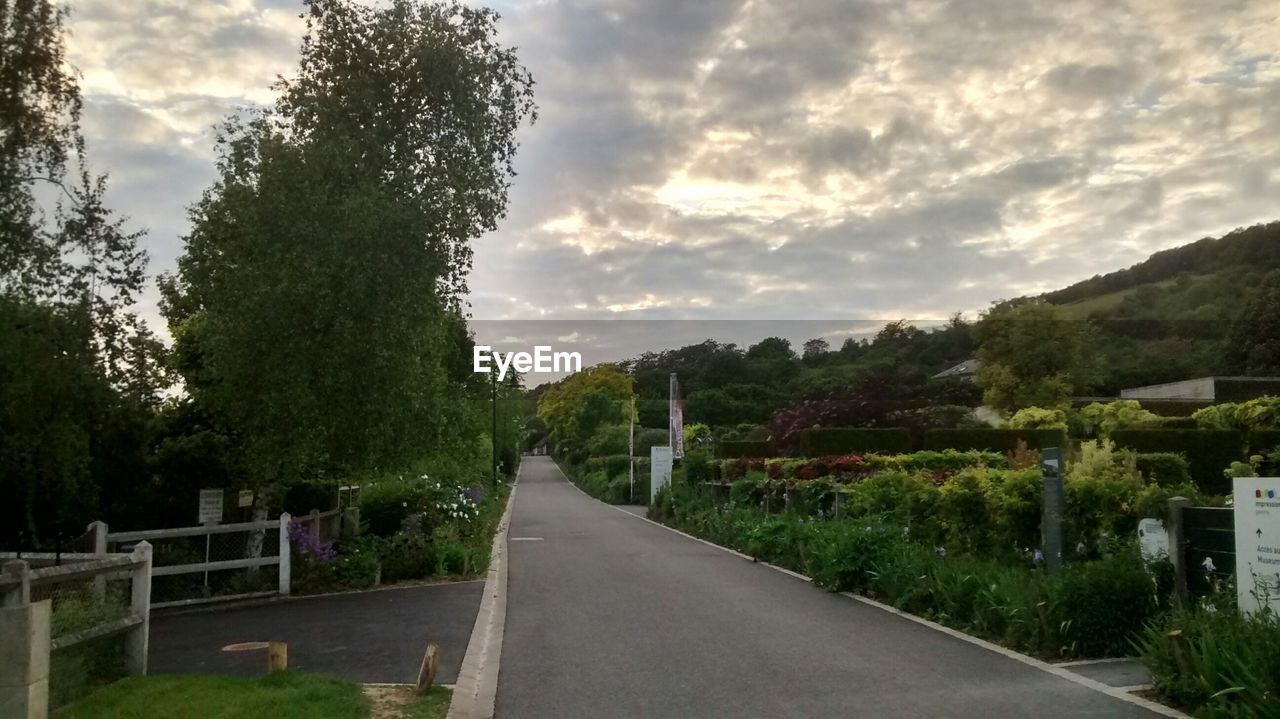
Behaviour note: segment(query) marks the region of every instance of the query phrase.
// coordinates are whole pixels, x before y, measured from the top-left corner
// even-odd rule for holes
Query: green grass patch
[[[57,714],[58,719],[227,719],[310,719],[314,717],[329,719],[364,719],[369,716],[369,706],[359,684],[332,677],[292,672],[282,672],[255,679],[247,679],[208,675],[154,676],[128,678],[108,686]]]
[[[452,690],[446,687],[438,686],[433,686],[426,695],[416,700],[401,715],[402,719],[443,719],[447,715],[452,695]]]

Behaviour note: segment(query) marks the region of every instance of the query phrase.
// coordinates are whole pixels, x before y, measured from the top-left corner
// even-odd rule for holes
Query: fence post
[[[125,659],[128,672],[132,675],[147,675],[149,639],[149,620],[151,596],[152,544],[144,540],[134,546],[132,554],[133,561],[142,563],[131,570],[131,610],[134,615],[141,619],[140,623],[132,628],[126,638]]]
[[[313,540],[317,545],[321,541],[320,520],[320,511],[317,509],[312,509],[310,515],[310,531]]]
[[[360,511],[358,506],[350,506],[343,510],[343,515],[344,519],[342,532],[343,536],[358,536],[360,529]]]
[[[291,554],[289,538],[289,529],[291,517],[287,511],[280,515],[279,521],[278,544],[279,571],[278,590],[282,596],[289,596],[291,584]]]
[[[108,525],[101,521],[93,521],[86,527],[93,537],[93,554],[100,559],[107,557],[108,545],[107,539],[108,531]],[[97,575],[93,581],[93,593],[96,600],[102,601],[106,593],[106,575]]]
[[[5,564],[4,574],[18,585],[14,588],[4,591],[0,611],[0,715],[22,719],[48,719],[48,684],[51,629],[51,601],[47,600],[29,604],[29,568],[25,561],[12,561]]]
[[[1184,515],[1183,510],[1191,505],[1191,501],[1184,497],[1179,496],[1168,499],[1168,516],[1167,527],[1169,550],[1169,559],[1174,568],[1175,582],[1175,594],[1180,601],[1185,600],[1188,592],[1187,585],[1186,550]]]
[[[836,489],[834,493],[833,504],[833,514],[835,519],[840,519],[843,501],[843,492],[838,489]]]

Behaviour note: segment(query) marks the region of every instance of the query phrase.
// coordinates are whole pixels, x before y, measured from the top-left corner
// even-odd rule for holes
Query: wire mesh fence
[[[153,548],[152,602],[155,607],[277,592],[280,580],[277,567],[280,551],[280,528],[278,520],[261,522],[110,535],[109,544],[115,551],[128,551],[134,541],[130,536],[143,535]]]

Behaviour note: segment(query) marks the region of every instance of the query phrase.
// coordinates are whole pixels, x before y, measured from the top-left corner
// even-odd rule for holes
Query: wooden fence
[[[0,576],[0,643],[5,644],[4,661],[0,662],[0,705],[6,715],[26,719],[46,719],[49,709],[50,654],[91,641],[125,634],[124,657],[125,668],[129,674],[145,674],[147,670],[152,560],[152,546],[144,540],[137,544],[130,553],[104,556],[88,555],[60,555],[56,560],[64,563],[32,568],[31,563],[48,563],[53,556],[36,555],[7,561]],[[116,617],[105,615],[90,626],[83,626],[73,631],[55,632],[57,605],[87,593],[101,601],[108,579],[129,581],[128,603]],[[62,587],[72,587],[74,591],[58,592]]]

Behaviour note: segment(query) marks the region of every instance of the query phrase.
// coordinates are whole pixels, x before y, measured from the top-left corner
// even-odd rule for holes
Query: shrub
[[[682,465],[685,470],[685,480],[693,485],[712,480],[711,459],[706,452],[701,450],[694,450],[686,453],[682,461]]]
[[[1244,438],[1240,432],[1232,430],[1191,430],[1146,429],[1140,430],[1118,430],[1111,435],[1118,447],[1132,449],[1141,453],[1173,452],[1182,454],[1188,461],[1192,479],[1202,491],[1214,494],[1225,494],[1232,491],[1222,473],[1234,462],[1243,459]]]
[[[1020,441],[1026,444],[1027,448],[1066,447],[1066,436],[1063,431],[1054,429],[1004,429],[986,428],[984,429],[935,429],[926,433],[926,450],[979,450],[1006,453],[1016,450]]]
[[[1190,465],[1184,456],[1179,454],[1168,452],[1138,454],[1136,458],[1136,466],[1139,472],[1150,482],[1164,486],[1179,486],[1191,483]]]
[[[1272,612],[1246,617],[1235,611],[1232,596],[1209,597],[1197,606],[1174,610],[1161,621],[1150,623],[1137,643],[1142,661],[1151,673],[1157,691],[1178,705],[1194,710],[1197,716],[1216,717],[1275,717],[1280,693],[1280,616]],[[1182,673],[1167,634],[1176,628],[1186,640],[1188,672]]]
[[[1095,430],[1099,437],[1109,437],[1114,430],[1132,428],[1154,425],[1161,422],[1161,418],[1152,412],[1145,409],[1136,400],[1117,400],[1111,402],[1090,404],[1078,410],[1077,421],[1086,428]]]
[[[668,431],[664,429],[650,429],[641,429],[636,435],[635,440],[635,450],[638,457],[650,458],[650,451],[653,446],[668,446]]]
[[[844,491],[842,514],[853,518],[862,517],[910,528],[914,536],[936,540],[938,532],[933,522],[939,503],[939,489],[930,481],[916,474],[898,471],[877,474],[849,486]]]
[[[1053,408],[1027,407],[1016,412],[1007,422],[1007,427],[1015,429],[1048,429],[1066,431],[1068,426],[1067,415],[1064,410]]]
[[[1249,450],[1251,454],[1266,454],[1280,447],[1280,430],[1274,429],[1268,430],[1255,430],[1249,434]]]
[[[399,531],[407,518],[421,507],[427,498],[427,487],[425,483],[414,479],[397,478],[368,484],[361,489],[359,503],[361,520],[366,526],[368,532],[376,536],[387,537]]]
[[[803,430],[799,433],[797,446],[801,455],[808,457],[815,457],[844,454],[854,452],[866,453],[875,452],[886,454],[906,453],[911,451],[911,436],[906,428],[896,427],[894,428],[814,428]]]
[[[382,582],[392,582],[424,578],[430,576],[436,568],[436,554],[431,540],[426,537],[401,533],[373,545],[382,567]]]
[[[715,457],[723,459],[748,458],[769,457],[775,453],[771,442],[767,441],[737,440],[730,441],[722,440],[715,444]]]
[[[296,516],[307,514],[315,508],[323,512],[335,507],[339,484],[334,481],[325,481],[313,480],[294,482],[289,484],[284,490],[281,504],[282,510]]]
[[[1123,551],[1101,560],[1068,564],[1056,579],[1050,609],[1051,625],[1067,653],[1079,656],[1126,656],[1131,650],[1131,639],[1156,615],[1155,586],[1145,570],[1136,548],[1126,547]]]
[[[869,455],[864,459],[868,469],[873,471],[880,470],[951,472],[976,467],[1004,468],[1007,464],[1007,459],[1003,454],[976,450],[962,451],[948,449],[941,451],[922,451],[909,454],[889,455]]]
[[[610,424],[598,427],[586,443],[586,449],[591,456],[598,457],[611,455],[624,454],[628,451],[629,434],[630,428],[624,424]]]
[[[631,457],[625,454],[608,456],[605,462],[605,472],[607,477],[611,479],[619,477],[628,477],[630,468]]]

